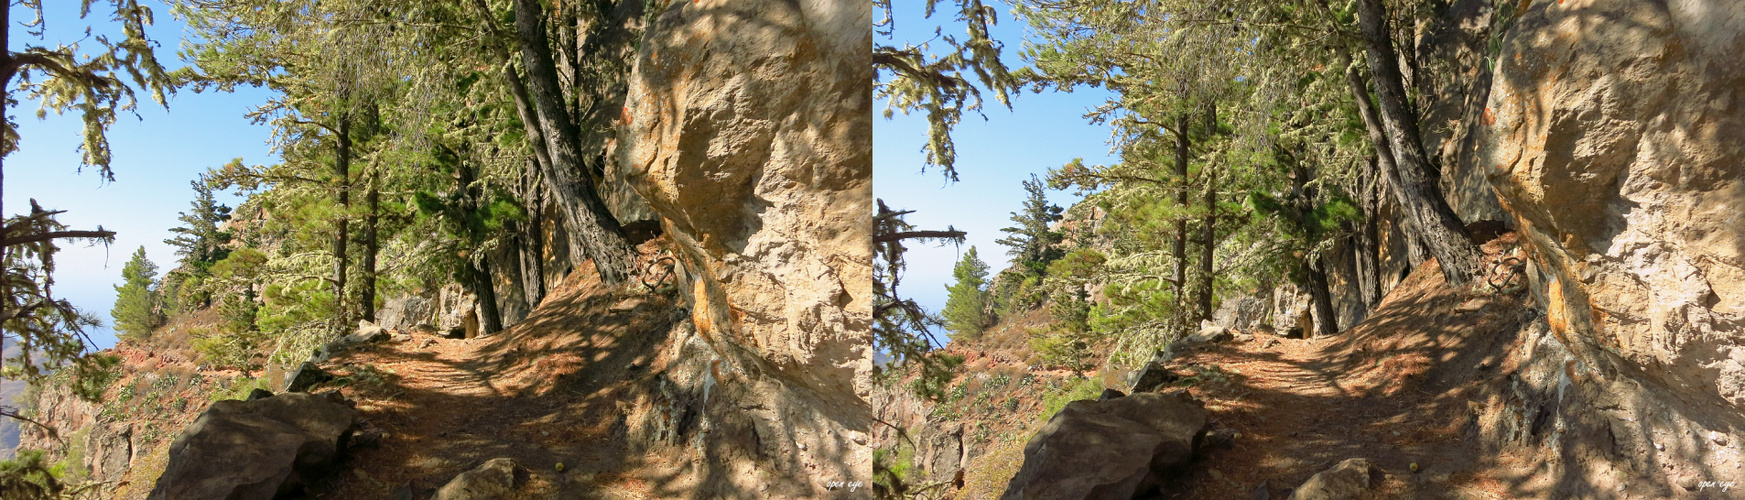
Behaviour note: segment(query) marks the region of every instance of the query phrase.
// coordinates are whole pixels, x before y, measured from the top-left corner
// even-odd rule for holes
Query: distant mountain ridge
[[[10,418],[0,417],[0,459],[13,459],[20,438],[19,422]],[[13,400],[27,388],[26,382],[11,380],[0,380],[0,405],[11,407],[17,407]],[[0,359],[10,358],[14,355],[15,343],[11,338],[0,337]]]

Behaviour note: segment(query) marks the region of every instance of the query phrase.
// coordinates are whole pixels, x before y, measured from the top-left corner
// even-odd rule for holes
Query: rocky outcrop
[[[464,338],[476,338],[480,333],[480,323],[477,296],[467,291],[458,284],[449,284],[439,289],[437,304],[437,322],[435,326],[441,331],[448,332],[460,329]]]
[[[103,422],[88,430],[86,442],[81,444],[85,447],[84,466],[95,480],[107,482],[116,481],[126,472],[136,454],[133,445],[133,425],[123,422]]]
[[[1435,15],[1423,17],[1415,34],[1410,84],[1419,90],[1421,114],[1419,124],[1425,151],[1433,156],[1441,168],[1440,188],[1451,208],[1466,222],[1503,219],[1507,216],[1500,205],[1495,190],[1485,179],[1489,167],[1472,154],[1486,128],[1485,108],[1493,77],[1491,40],[1504,17],[1498,15],[1497,8],[1501,3],[1485,0],[1450,0],[1433,4],[1438,10]],[[1514,12],[1514,6],[1505,6],[1507,12]],[[1408,265],[1415,266],[1422,261],[1412,260]]]
[[[214,403],[171,443],[167,468],[152,489],[149,499],[218,500],[271,499],[300,490],[312,480],[328,472],[340,456],[357,424],[357,413],[337,392],[319,395],[289,393],[250,401],[227,400]]]
[[[1167,393],[1143,393],[1101,401],[1077,401],[1069,403],[1046,424],[1025,446],[1023,465],[1008,484],[1002,500],[1021,500],[1132,498],[1155,491],[1162,481],[1187,465],[1201,444],[1206,432],[1208,412],[1184,392]]]
[[[431,299],[418,295],[407,295],[387,300],[377,314],[377,322],[384,328],[398,332],[407,332],[415,330],[420,324],[437,324],[437,306]]]
[[[1679,491],[1671,477],[1696,474],[1706,481],[1739,481],[1738,456],[1712,437],[1745,429],[1745,259],[1745,167],[1745,21],[1745,4],[1724,0],[1653,2],[1583,0],[1530,3],[1503,40],[1480,136],[1478,158],[1530,248],[1529,286],[1546,315],[1530,364],[1518,373],[1518,400],[1505,417],[1525,419],[1518,428],[1567,464],[1560,487],[1622,482],[1650,497]]]
[[[1327,470],[1314,475],[1292,492],[1288,500],[1354,500],[1360,498],[1380,483],[1383,473],[1368,460],[1363,458],[1350,458]]]
[[[961,483],[961,478],[969,458],[969,451],[965,445],[964,436],[964,425],[960,422],[940,423],[922,427],[917,438],[917,448],[915,464],[925,472],[925,482]]]
[[[432,498],[436,500],[505,500],[512,498],[519,484],[525,483],[526,472],[511,458],[497,458],[485,462],[476,468],[460,474],[440,488]]]
[[[679,264],[681,288],[689,301],[695,341],[682,347],[698,354],[669,369],[674,407],[696,407],[708,433],[700,449],[720,472],[704,479],[719,491],[759,492],[755,496],[820,496],[831,482],[870,481],[870,375],[871,249],[867,242],[871,211],[871,120],[870,3],[760,0],[679,2],[655,16],[640,47],[622,119],[618,149],[625,174],[659,216]],[[757,467],[776,467],[772,486],[752,471]]]

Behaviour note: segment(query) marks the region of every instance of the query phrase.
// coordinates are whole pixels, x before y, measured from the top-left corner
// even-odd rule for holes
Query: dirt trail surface
[[[1264,483],[1274,498],[1283,498],[1309,477],[1351,457],[1368,458],[1385,472],[1386,479],[1373,492],[1376,498],[1518,498],[1541,489],[1517,457],[1484,456],[1477,448],[1478,414],[1483,411],[1483,391],[1504,382],[1513,369],[1507,356],[1520,325],[1532,318],[1515,295],[1458,292],[1447,287],[1432,262],[1392,292],[1371,318],[1340,335],[1310,339],[1290,339],[1259,331],[1251,342],[1205,345],[1177,359],[1177,373],[1195,382],[1191,391],[1213,411],[1214,425],[1239,432],[1231,444],[1208,451],[1184,478],[1169,498],[1251,498]]]
[[[333,480],[310,491],[312,498],[426,498],[456,475],[496,457],[510,457],[529,471],[521,498],[660,498],[689,487],[678,457],[632,455],[626,444],[626,410],[640,401],[665,362],[659,349],[672,325],[684,318],[667,295],[616,291],[601,286],[591,272],[582,271],[552,291],[544,303],[524,321],[496,335],[472,339],[448,339],[415,332],[410,340],[361,347],[334,357],[325,366],[338,377],[334,384],[361,409],[366,425],[359,434],[364,442]],[[379,444],[367,444],[379,431]]]

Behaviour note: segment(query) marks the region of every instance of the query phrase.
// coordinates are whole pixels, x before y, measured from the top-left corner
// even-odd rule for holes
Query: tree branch
[[[9,247],[27,243],[32,243],[64,238],[111,238],[115,236],[114,231],[60,231],[27,235],[13,238],[0,239],[0,246]]]
[[[924,238],[960,238],[968,234],[960,230],[954,230],[952,231],[914,231],[885,234],[876,235],[873,239],[874,243],[887,243],[905,239]]]

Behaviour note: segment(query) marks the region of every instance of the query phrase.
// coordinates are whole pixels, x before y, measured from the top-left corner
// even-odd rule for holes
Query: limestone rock
[[[1166,477],[1177,472],[1191,460],[1206,432],[1208,412],[1183,392],[1169,394],[1145,393],[1104,401],[1077,401],[1070,403],[1052,418],[1025,446],[1025,461],[1000,498],[1006,500],[1033,500],[1111,498],[1126,499],[1154,491]]]
[[[1288,500],[1354,500],[1380,483],[1382,472],[1365,458],[1350,458],[1327,470],[1314,475],[1292,493]]]
[[[431,299],[416,295],[410,295],[388,299],[377,313],[376,318],[381,326],[387,329],[395,331],[410,331],[422,324],[434,324],[437,320],[437,306]]]
[[[380,342],[387,340],[392,336],[386,329],[367,320],[359,320],[359,325],[352,335],[346,336],[345,343],[352,344],[360,344]]]
[[[616,149],[626,177],[660,217],[679,266],[679,287],[688,302],[696,337],[705,347],[696,363],[671,372],[682,392],[700,394],[709,386],[708,412],[733,411],[757,432],[756,439],[711,431],[710,439],[737,439],[775,463],[833,471],[829,475],[790,471],[768,475],[788,484],[769,485],[767,496],[825,496],[828,481],[870,482],[871,382],[871,247],[871,114],[871,4],[811,1],[745,0],[681,2],[654,14],[636,57]],[[749,472],[717,476],[749,491],[766,491],[764,481]],[[717,404],[750,410],[712,409]]]
[[[1194,334],[1181,340],[1186,345],[1208,343],[1216,343],[1230,340],[1234,337],[1227,328],[1211,321],[1207,320],[1202,322],[1201,328]]]
[[[1730,459],[1697,442],[1703,432],[1745,426],[1745,306],[1745,136],[1745,59],[1745,3],[1727,0],[1653,2],[1586,0],[1571,3],[1535,2],[1525,8],[1503,39],[1475,155],[1528,249],[1527,284],[1548,328],[1529,360],[1556,359],[1560,364],[1530,364],[1523,370],[1522,394],[1549,394],[1507,414],[1534,416],[1542,425],[1513,429],[1515,436],[1542,436],[1551,431],[1584,438],[1563,440],[1557,454],[1580,469],[1579,453],[1609,453],[1634,468],[1705,467]],[[1673,486],[1665,476],[1622,484],[1641,497],[1670,497]],[[1609,481],[1598,467],[1562,474],[1595,482]],[[1745,481],[1745,474],[1721,467],[1709,481]],[[1669,450],[1696,450],[1688,453],[1661,453],[1652,446],[1670,438]],[[1622,424],[1653,418],[1654,426]]]
[[[438,290],[436,327],[443,331],[448,331],[460,326],[466,334],[465,338],[472,338],[477,336],[478,326],[478,317],[477,313],[478,301],[477,297],[458,284],[449,284]]]
[[[438,490],[432,500],[506,500],[511,498],[518,486],[526,481],[517,477],[527,475],[514,460],[509,458],[497,458],[488,461],[473,469],[458,475]]]
[[[181,500],[267,500],[297,491],[310,481],[328,472],[342,453],[356,424],[357,412],[335,393],[319,395],[288,393],[273,397],[249,401],[226,400],[214,403],[170,444],[167,466],[148,498],[152,500],[176,499]]]
[[[1604,345],[1659,383],[1686,395],[1745,411],[1745,225],[1740,218],[1745,202],[1745,89],[1738,83],[1745,78],[1745,3],[1723,0],[1646,3],[1617,0],[1595,0],[1576,10],[1536,3],[1523,14],[1505,43],[1487,111],[1495,120],[1480,140],[1482,160],[1492,168],[1491,181],[1534,251],[1529,283],[1558,335],[1594,348]],[[1565,36],[1569,43],[1539,42]]]

